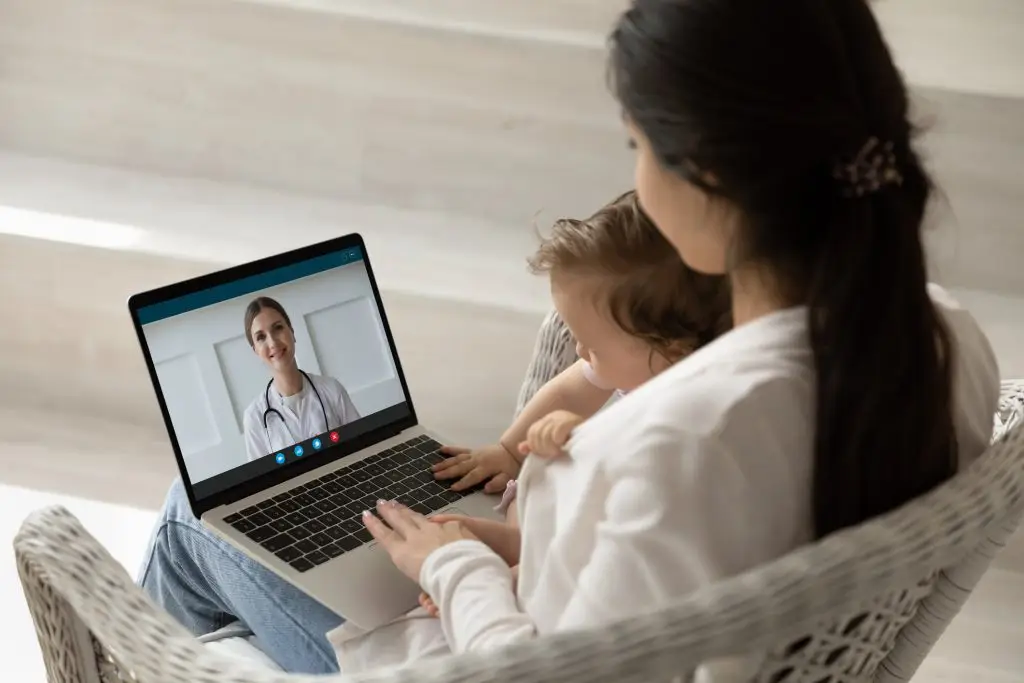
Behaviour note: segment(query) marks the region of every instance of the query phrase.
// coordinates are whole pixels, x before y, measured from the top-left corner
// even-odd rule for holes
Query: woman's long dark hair
[[[951,340],[929,296],[921,230],[931,183],[913,147],[907,91],[866,0],[635,0],[611,34],[610,77],[626,116],[645,134],[661,164],[739,210],[742,222],[735,253],[740,260],[766,266],[788,302],[807,305],[817,384],[813,507],[815,531],[819,537],[888,511],[933,488],[955,472],[957,448],[951,409]],[[901,181],[860,197],[844,197],[843,184],[832,177],[837,163],[854,158],[871,137],[891,143]]]

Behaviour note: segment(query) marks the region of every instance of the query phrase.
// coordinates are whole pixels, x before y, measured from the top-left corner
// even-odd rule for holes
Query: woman
[[[520,480],[522,546],[478,523],[434,524],[387,502],[378,510],[391,529],[369,515],[366,523],[406,574],[418,581],[439,606],[446,641],[455,651],[480,651],[550,632],[586,628],[647,612],[721,578],[755,567],[812,540],[889,511],[933,488],[980,454],[989,441],[998,394],[998,371],[990,347],[972,318],[938,288],[928,287],[921,229],[931,185],[913,145],[907,91],[865,0],[635,0],[611,35],[611,75],[636,154],[636,186],[642,206],[685,262],[700,272],[729,274],[735,328],[577,429],[570,446],[571,461],[544,465],[531,458]],[[371,636],[339,643],[342,668],[407,659],[410,640],[384,631],[374,644]],[[713,680],[746,680],[757,656],[704,667]],[[520,561],[519,589],[513,595],[507,562]],[[518,557],[503,557],[509,547],[521,548]]]
[[[270,297],[256,297],[246,308],[244,319],[246,338],[254,352],[273,374],[265,388],[246,409],[243,421],[247,458],[251,461],[288,448],[302,441],[358,419],[360,415],[343,385],[336,379],[307,373],[299,369],[295,356],[295,334],[290,320],[282,305]]]
[[[551,632],[587,628],[656,609],[701,587],[770,560],[814,539],[887,511],[937,486],[982,452],[989,440],[998,393],[998,372],[990,347],[972,318],[927,281],[921,227],[931,184],[912,145],[907,92],[865,0],[635,0],[611,35],[611,73],[637,155],[636,186],[642,205],[684,261],[698,270],[730,276],[735,328],[581,426],[570,443],[570,458],[544,464],[530,457],[520,479],[521,543],[514,529],[470,520],[435,524],[386,502],[378,509],[391,528],[368,516],[367,525],[403,571],[419,582],[440,608],[441,620],[407,619],[366,635],[344,627],[332,634],[344,671],[402,661],[427,652],[485,650]],[[246,623],[288,624],[291,633],[309,635],[291,616],[309,599],[285,605],[275,593],[229,606]],[[744,680],[755,654],[748,658],[709,664],[704,673],[714,680]],[[521,564],[515,593],[508,564]]]

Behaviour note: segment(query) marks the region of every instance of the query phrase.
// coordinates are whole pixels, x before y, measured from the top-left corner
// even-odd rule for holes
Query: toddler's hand
[[[540,419],[531,426],[528,432],[527,439],[519,447],[520,453],[524,455],[532,454],[544,458],[554,458],[564,455],[564,447],[575,428],[584,422],[583,418],[567,411],[555,411]]]
[[[436,479],[443,480],[459,478],[451,487],[455,491],[471,488],[486,480],[485,491],[489,493],[501,493],[508,481],[518,476],[520,466],[518,462],[502,445],[496,444],[475,450],[446,446],[441,449],[441,453],[450,457],[432,466],[432,470]]]

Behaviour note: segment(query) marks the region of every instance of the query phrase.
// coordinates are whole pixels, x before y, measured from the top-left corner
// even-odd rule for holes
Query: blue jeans
[[[337,661],[325,634],[342,623],[342,618],[210,532],[193,516],[181,480],[177,479],[170,489],[139,574],[139,584],[154,600],[197,636],[214,631],[235,621],[241,621],[256,637],[262,650],[287,671],[295,673],[334,673],[338,671]]]

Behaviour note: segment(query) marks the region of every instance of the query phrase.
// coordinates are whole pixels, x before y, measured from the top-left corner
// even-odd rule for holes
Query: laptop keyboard
[[[378,500],[395,500],[424,515],[441,510],[480,488],[456,492],[434,479],[431,466],[446,457],[438,452],[441,446],[434,440],[420,436],[294,488],[226,517],[224,521],[302,573],[373,540],[362,520],[363,510],[374,510]]]

